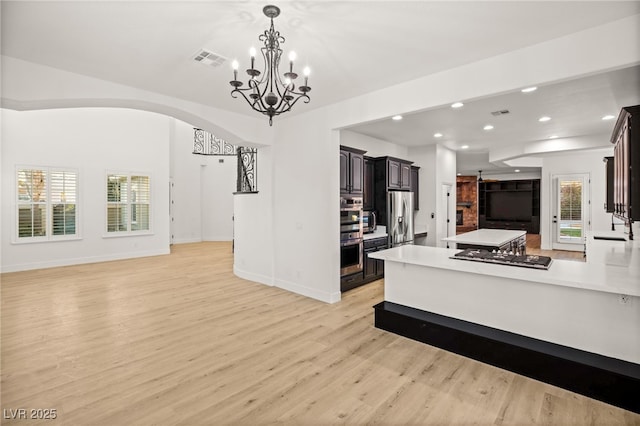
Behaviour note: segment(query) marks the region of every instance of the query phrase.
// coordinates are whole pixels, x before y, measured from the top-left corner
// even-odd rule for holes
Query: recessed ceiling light
[[[615,116],[613,115],[606,115],[602,117],[602,120],[610,120],[615,118]]]
[[[443,136],[443,134],[441,133],[436,133],[433,135],[435,138],[439,138]]]
[[[459,148],[463,149],[467,149],[470,147],[467,145],[463,145]]]
[[[534,91],[537,90],[537,87],[533,86],[532,87],[528,87],[521,90],[521,92],[525,93],[529,93]]]
[[[552,135],[548,137],[550,138],[548,139],[555,139],[559,137],[556,135]]]
[[[402,120],[403,116],[402,118],[402,115],[396,115],[392,117],[392,120],[397,121]]]
[[[489,124],[487,125],[485,125],[483,129],[486,130],[490,130],[494,129],[494,126]]]
[[[521,171],[518,169],[513,170],[516,172],[514,173],[518,173]]]
[[[544,122],[552,120],[551,119],[551,118],[547,116],[542,116],[544,117],[540,117],[538,121],[540,122]]]
[[[457,176],[461,176],[461,173],[457,173]]]
[[[463,106],[464,104],[461,102],[456,102],[451,105],[452,108],[459,108]]]

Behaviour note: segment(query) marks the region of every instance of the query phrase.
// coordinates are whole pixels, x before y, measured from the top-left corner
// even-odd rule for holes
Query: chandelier
[[[264,43],[264,47],[260,48],[264,61],[264,67],[262,72],[255,68],[256,49],[252,47],[249,51],[251,67],[245,71],[248,75],[248,87],[242,88],[243,84],[237,77],[239,64],[235,59],[232,64],[234,79],[229,83],[234,88],[231,92],[231,97],[236,98],[239,93],[254,110],[269,116],[269,123],[271,127],[273,117],[289,111],[300,99],[304,99],[304,103],[309,103],[310,99],[307,93],[312,89],[308,85],[309,68],[305,67],[303,71],[305,83],[297,88],[294,82],[299,75],[293,71],[296,54],[292,50],[289,54],[289,70],[281,76],[279,72],[279,67],[283,51],[279,46],[286,41],[274,28],[273,19],[280,15],[280,9],[272,5],[268,5],[263,8],[263,12],[271,21],[270,29],[266,30],[259,36],[259,40]]]

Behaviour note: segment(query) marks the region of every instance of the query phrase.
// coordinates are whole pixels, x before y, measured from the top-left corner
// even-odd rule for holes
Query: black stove
[[[452,259],[476,261],[488,263],[500,264],[548,270],[553,259],[547,256],[529,255],[521,255],[518,253],[497,250],[491,251],[479,249],[465,249],[451,257]]]

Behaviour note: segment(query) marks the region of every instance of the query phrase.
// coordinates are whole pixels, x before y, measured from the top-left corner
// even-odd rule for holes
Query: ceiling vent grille
[[[193,56],[193,60],[200,63],[213,67],[217,67],[223,64],[227,59],[219,55],[205,49],[202,49]]]
[[[498,116],[505,115],[510,113],[510,111],[506,109],[502,110],[500,110],[492,112],[490,113],[494,116]]]

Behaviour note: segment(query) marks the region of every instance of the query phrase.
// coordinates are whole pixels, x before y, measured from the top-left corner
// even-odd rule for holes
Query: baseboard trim
[[[36,262],[27,264],[9,265],[3,265],[1,269],[1,273],[16,272],[40,269],[54,268],[57,267],[78,265],[82,264],[97,263],[136,258],[164,255],[170,254],[170,250],[167,245],[166,249],[142,251],[138,252],[121,253],[115,254],[95,256],[80,258],[73,258],[42,262]]]
[[[173,243],[174,244],[183,244],[198,243],[203,241],[202,238],[198,237],[199,238],[174,238]]]
[[[234,264],[233,269],[233,273],[240,278],[269,286],[273,286],[273,278],[268,276],[251,272],[245,271],[235,266]]]
[[[445,316],[424,311],[406,306],[384,301],[374,306],[375,312],[375,327],[452,352],[596,399],[640,414],[640,364],[633,363],[540,340]]]
[[[315,299],[323,302],[330,303],[334,303],[340,300],[341,295],[340,292],[330,293],[311,288],[295,283],[288,281],[275,279],[275,286],[291,292]]]

